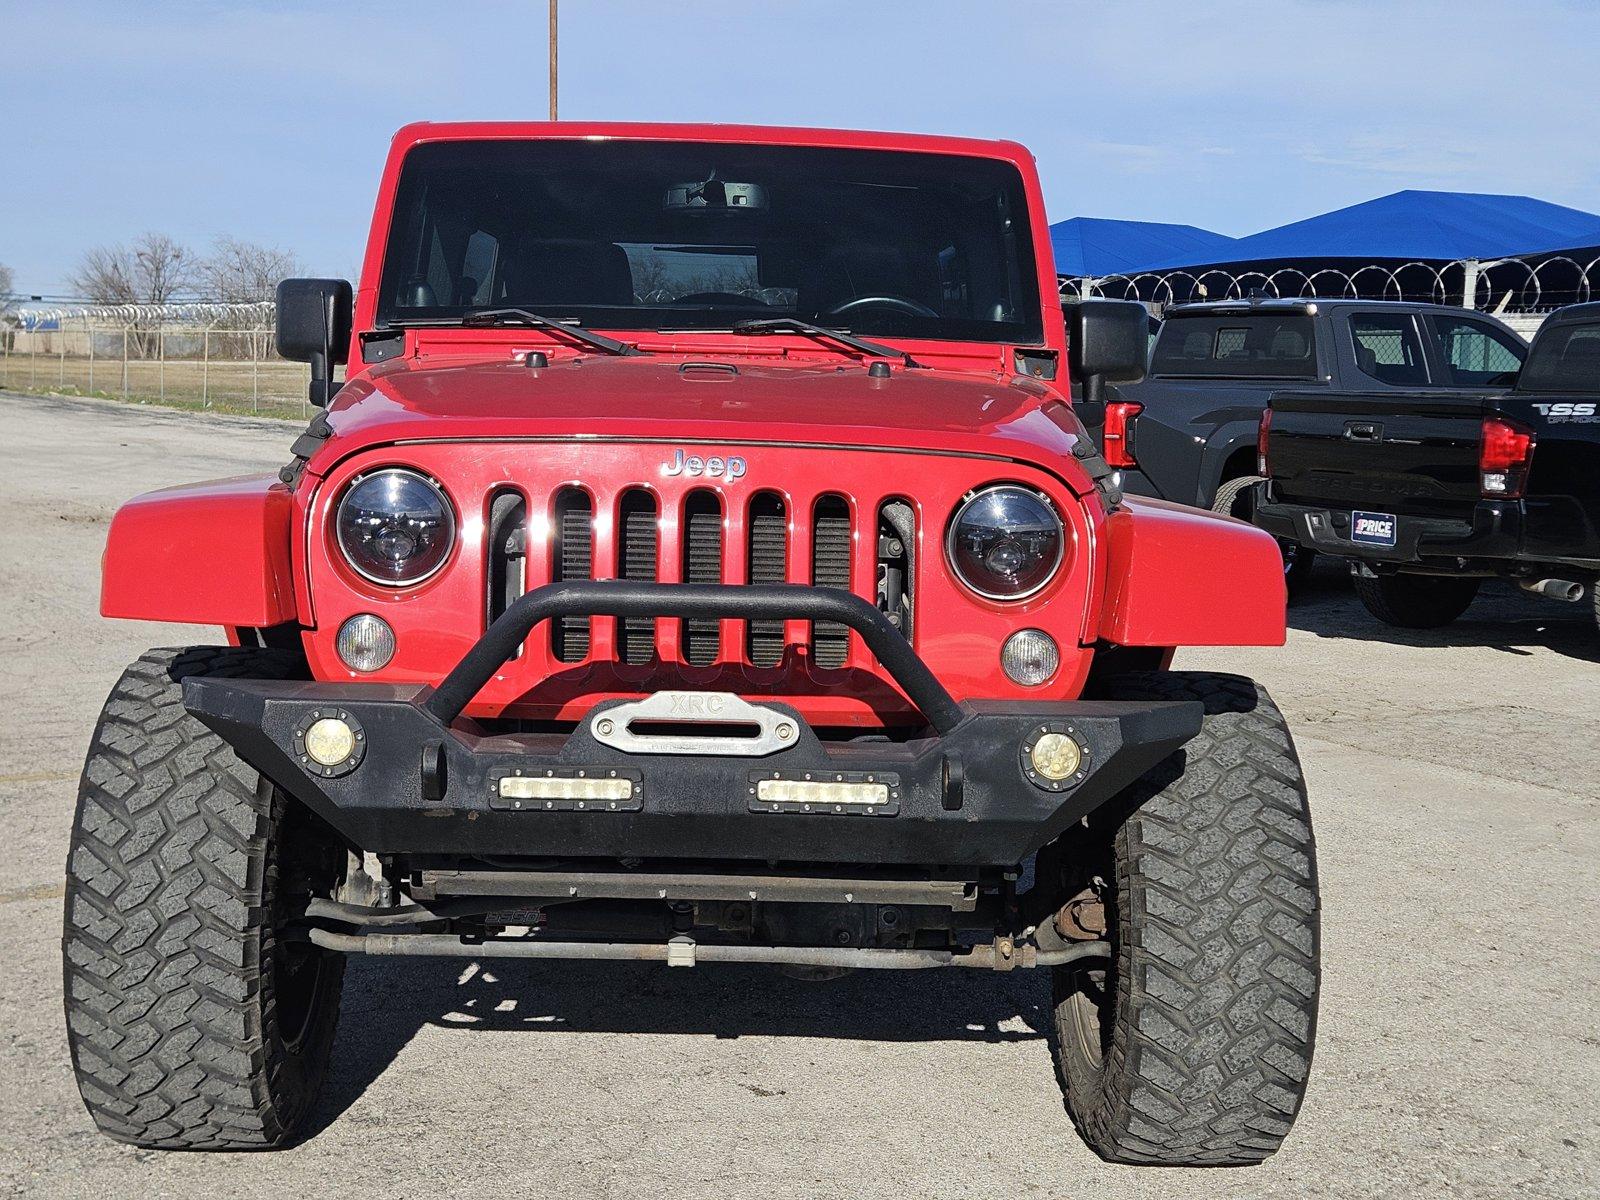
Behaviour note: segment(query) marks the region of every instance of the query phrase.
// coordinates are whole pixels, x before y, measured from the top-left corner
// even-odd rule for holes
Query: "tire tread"
[[[297,673],[297,659],[279,651],[219,647],[149,651],[128,668],[110,694],[88,750],[68,859],[63,946],[65,1012],[73,1064],[84,1102],[99,1128],[117,1140],[166,1149],[239,1149],[277,1147],[291,1138],[307,1104],[304,1090],[288,1080],[281,1043],[273,1036],[272,989],[264,984],[268,932],[264,930],[275,795],[222,741],[189,715],[182,705],[182,679],[196,675],[286,679]]]
[[[1201,734],[1135,786],[1134,807],[1115,835],[1117,905],[1121,918],[1114,1024],[1093,1096],[1067,1094],[1068,1106],[1081,1134],[1098,1153],[1112,1161],[1174,1165],[1234,1165],[1260,1162],[1276,1150],[1300,1111],[1311,1062],[1319,981],[1320,918],[1314,844],[1300,767],[1285,723],[1263,688],[1239,676],[1161,671],[1116,677],[1113,698],[1201,701],[1207,710]],[[1055,1043],[1060,1056],[1071,1034],[1062,987],[1068,976],[1059,972]]]

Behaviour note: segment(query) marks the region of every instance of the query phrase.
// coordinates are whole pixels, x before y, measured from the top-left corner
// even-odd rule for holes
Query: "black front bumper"
[[[529,594],[497,621],[466,661],[436,688],[199,678],[185,681],[185,706],[249,763],[363,849],[384,854],[753,860],[807,863],[1003,866],[1016,864],[1116,794],[1199,732],[1202,709],[1195,703],[953,701],[877,609],[849,593],[791,586],[740,587],[600,583],[552,585]],[[786,616],[843,621],[857,629],[931,723],[926,735],[907,741],[823,741],[791,708],[765,703],[792,720],[799,735],[790,747],[759,757],[688,753],[625,754],[596,740],[594,726],[623,701],[604,703],[569,732],[487,734],[455,716],[537,623],[561,612],[617,615]],[[811,783],[872,781],[889,784],[889,803],[771,803],[757,794],[761,779]],[[510,800],[501,794],[505,776],[631,780],[627,799]],[[1025,748],[1045,729],[1074,737],[1083,751],[1082,774],[1057,791],[1030,780]],[[295,734],[320,716],[338,716],[361,733],[360,754],[331,773],[306,759]]]

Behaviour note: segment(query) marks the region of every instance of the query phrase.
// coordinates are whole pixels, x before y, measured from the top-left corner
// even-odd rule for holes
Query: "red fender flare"
[[[1273,536],[1235,518],[1154,499],[1130,497],[1107,520],[1103,533],[1107,546],[1107,594],[1099,632],[1103,641],[1129,646],[1282,645],[1286,639],[1286,586],[1281,553]]]
[[[101,613],[107,617],[241,627],[266,628],[297,619],[291,565],[292,493],[272,474],[262,474],[169,488],[139,495],[120,507],[112,521],[102,562]]]

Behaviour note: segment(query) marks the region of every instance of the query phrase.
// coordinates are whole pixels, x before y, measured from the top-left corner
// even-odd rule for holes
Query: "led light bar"
[[[757,786],[758,799],[771,803],[808,803],[816,805],[855,804],[883,805],[889,802],[889,790],[887,784],[879,783],[812,782],[792,780],[761,780]]]
[[[893,816],[898,813],[900,792],[898,775],[855,772],[842,773],[822,771],[798,776],[761,772],[751,773],[750,806],[754,811]]]
[[[617,778],[565,778],[522,776],[506,776],[499,781],[499,794],[502,798],[530,800],[623,800],[631,798],[633,791],[632,780]]]
[[[601,768],[548,768],[529,771],[502,768],[492,772],[489,782],[490,807],[494,809],[556,811],[634,812],[641,810],[643,797],[642,775],[636,770]]]

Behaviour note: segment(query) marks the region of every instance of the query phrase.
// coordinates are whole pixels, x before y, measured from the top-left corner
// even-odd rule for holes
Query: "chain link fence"
[[[308,365],[279,358],[274,349],[274,306],[270,304],[180,304],[42,308],[24,307],[0,317],[0,389],[87,395],[187,408],[308,419]]]

